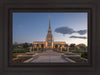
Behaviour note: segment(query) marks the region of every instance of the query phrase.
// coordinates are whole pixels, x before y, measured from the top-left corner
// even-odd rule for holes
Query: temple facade
[[[63,48],[64,46],[66,43],[67,42],[62,42],[56,41],[55,43],[52,33],[50,23],[50,15],[49,18],[49,26],[47,35],[45,41],[37,41],[33,42],[35,49],[38,45],[40,49],[42,45],[44,48],[55,48],[55,45],[58,45],[58,47],[62,46]]]

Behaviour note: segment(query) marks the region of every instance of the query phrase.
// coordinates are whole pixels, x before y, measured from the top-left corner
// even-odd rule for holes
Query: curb
[[[31,62],[33,60],[39,57],[39,55],[35,54],[37,55],[33,55],[32,58],[29,59],[23,62],[26,63]]]

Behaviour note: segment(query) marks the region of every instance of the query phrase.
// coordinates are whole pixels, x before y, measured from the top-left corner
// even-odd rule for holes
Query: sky
[[[68,44],[74,43],[77,44],[83,43],[87,45],[87,30],[88,32],[87,27],[87,23],[88,23],[87,19],[88,13],[84,12],[65,12],[67,13],[62,12],[61,14],[61,12],[57,13],[59,12],[51,13],[43,13],[45,12],[40,13],[36,13],[28,12],[30,13],[26,12],[28,13],[22,12],[14,12],[13,15],[13,43],[17,42],[18,43],[26,43],[24,42],[33,43],[35,41],[45,41],[48,31],[49,25],[49,16],[51,16],[50,21],[51,26],[52,34],[54,38],[54,41],[64,41]]]

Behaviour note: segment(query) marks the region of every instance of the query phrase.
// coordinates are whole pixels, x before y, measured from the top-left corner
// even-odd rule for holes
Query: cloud
[[[84,36],[85,37],[77,36],[70,36],[70,38],[77,38],[84,39],[88,39]]]
[[[72,28],[66,27],[58,27],[60,28],[56,28],[55,31],[55,32],[63,34],[71,34],[75,32]]]
[[[88,31],[84,30],[80,30],[76,32],[79,33],[81,35],[87,34],[85,33]]]
[[[74,31],[74,29],[67,27],[58,27],[60,28],[56,28],[55,31],[55,32],[63,34],[68,34],[77,33],[81,35],[87,34],[85,33],[88,31],[84,30]]]

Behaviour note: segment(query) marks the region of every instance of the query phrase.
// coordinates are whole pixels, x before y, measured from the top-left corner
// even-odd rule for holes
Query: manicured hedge
[[[83,53],[88,51],[85,50],[70,50],[70,52],[79,53]]]
[[[22,53],[29,52],[29,50],[14,50],[13,53]]]

